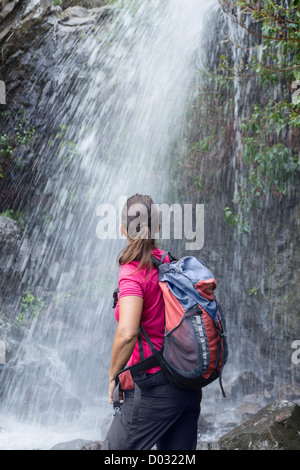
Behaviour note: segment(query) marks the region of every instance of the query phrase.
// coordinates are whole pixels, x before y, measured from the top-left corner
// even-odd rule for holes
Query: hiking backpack
[[[165,331],[163,344],[160,352],[155,348],[141,323],[138,336],[140,355],[140,362],[124,369],[118,373],[116,378],[117,390],[126,390],[136,388],[135,379],[143,372],[153,367],[160,366],[171,385],[184,389],[199,389],[219,378],[223,397],[225,393],[221,381],[222,371],[228,357],[225,319],[220,306],[215,297],[216,281],[211,271],[198,259],[192,256],[186,256],[177,261],[170,253],[164,252],[160,260],[152,256],[153,265],[159,270],[159,284],[163,294],[165,309]],[[153,355],[145,359],[143,357],[142,334],[150,347]],[[118,288],[114,292],[114,308],[117,304]],[[166,255],[169,255],[170,263],[163,262]]]

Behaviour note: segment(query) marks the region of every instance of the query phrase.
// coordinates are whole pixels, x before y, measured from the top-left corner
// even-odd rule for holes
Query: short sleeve
[[[141,279],[134,274],[136,273],[131,274],[133,270],[128,269],[128,266],[127,266],[120,270],[119,281],[119,298],[127,296],[138,296],[143,298],[144,296]]]

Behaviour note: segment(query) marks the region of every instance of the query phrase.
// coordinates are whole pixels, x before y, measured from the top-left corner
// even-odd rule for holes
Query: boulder
[[[196,450],[212,450],[216,451],[217,450],[221,450],[218,442],[203,442],[201,441],[197,443],[197,447]]]
[[[89,441],[88,441],[81,439],[74,439],[76,440],[60,443],[51,448],[50,450],[56,450],[54,451],[63,450],[82,450],[83,446],[89,444]]]
[[[17,222],[8,217],[0,216],[0,257],[4,252],[5,255],[10,254],[14,252],[18,249],[20,244],[20,240],[22,236],[22,232]]]
[[[39,25],[39,35],[49,29],[52,25],[52,21],[51,19],[48,25],[48,19],[53,13],[55,17],[57,12],[61,12],[61,8],[58,6],[54,6],[51,0],[38,0],[34,1],[24,0],[20,1],[20,8],[19,6],[19,1],[13,0],[5,4],[4,10],[5,11],[0,18],[0,43],[2,50],[2,55],[1,60],[3,61],[9,53],[12,53],[20,49],[20,44],[24,45],[27,41],[32,42],[36,37],[36,33],[35,26]],[[1,0],[5,2],[7,0]]]
[[[74,6],[76,7],[71,7],[67,8],[64,12],[64,16],[59,21],[59,23],[68,26],[79,26],[92,23],[94,22],[100,9],[91,9],[89,10],[85,8],[78,6]]]
[[[91,441],[86,443],[82,446],[81,450],[101,450],[102,444],[102,442],[100,441]]]
[[[90,441],[82,439],[76,439],[72,441],[64,442],[60,443],[51,448],[50,450],[56,450],[54,451],[61,450],[101,450],[102,442],[100,441]]]
[[[59,31],[64,33],[68,33],[70,31],[78,31],[80,27],[81,29],[93,25],[102,24],[111,15],[113,10],[110,6],[105,6],[94,8],[89,9],[79,6],[73,6],[65,9],[61,18],[58,19]]]
[[[269,404],[260,410],[250,419],[230,431],[220,438],[219,443],[221,449],[228,450],[300,450],[300,406],[293,402],[286,401],[277,401]]]
[[[0,21],[4,19],[9,13],[11,13],[19,1],[20,0],[0,0]]]

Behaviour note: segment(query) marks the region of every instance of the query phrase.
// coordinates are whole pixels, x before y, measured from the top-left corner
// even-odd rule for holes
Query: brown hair
[[[151,197],[147,195],[135,194],[128,199],[122,210],[121,219],[122,224],[126,232],[129,243],[121,252],[119,259],[119,265],[127,264],[132,261],[139,261],[139,265],[137,269],[152,269],[151,251],[156,248],[155,240],[154,236],[159,226],[158,212]]]

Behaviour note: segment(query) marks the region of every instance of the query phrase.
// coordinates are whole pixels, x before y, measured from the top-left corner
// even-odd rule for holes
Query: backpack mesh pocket
[[[163,355],[168,364],[178,372],[187,377],[191,377],[195,374],[199,375],[203,369],[203,360],[201,347],[199,345],[199,341],[193,322],[192,317],[184,317],[178,326],[171,333],[167,334],[165,338]]]

